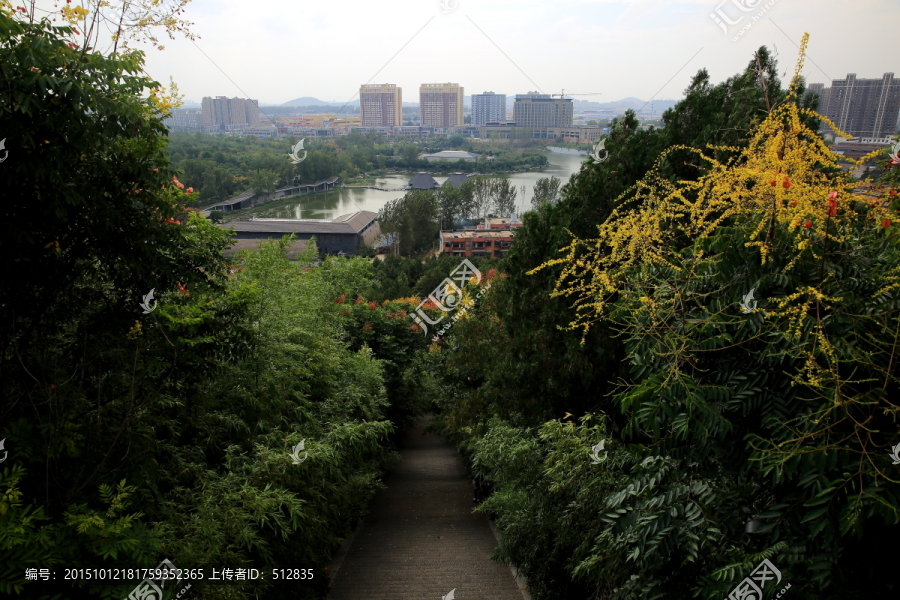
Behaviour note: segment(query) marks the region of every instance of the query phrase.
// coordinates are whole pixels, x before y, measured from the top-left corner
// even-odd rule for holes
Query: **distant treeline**
[[[460,136],[435,136],[414,141],[406,140],[393,142],[378,132],[364,132],[356,130],[345,136],[334,138],[305,139],[304,144],[305,159],[295,166],[287,157],[300,138],[262,138],[229,136],[200,133],[169,133],[169,154],[174,167],[182,172],[181,181],[199,192],[198,207],[231,197],[250,187],[257,193],[267,193],[295,182],[310,183],[333,176],[346,180],[362,173],[382,170],[427,171],[436,173],[463,172],[498,173],[536,169],[547,165],[547,158],[540,152],[507,147],[492,150],[491,161],[478,144]],[[431,162],[417,157],[424,152],[435,152],[446,149],[465,149],[483,153],[477,161]]]

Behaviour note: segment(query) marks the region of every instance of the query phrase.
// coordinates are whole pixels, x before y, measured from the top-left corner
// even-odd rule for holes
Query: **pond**
[[[332,219],[338,216],[362,210],[377,212],[389,201],[403,196],[404,191],[387,191],[368,189],[337,188],[331,191],[285,198],[260,205],[251,209],[245,210],[234,216],[238,221],[252,216],[260,218],[304,219]],[[507,175],[518,193],[516,201],[520,213],[530,209],[533,187],[538,179],[553,176],[560,178],[563,185],[568,182],[571,175],[578,172],[582,163],[589,157],[567,154],[553,153],[546,151],[549,164],[544,170],[514,173]],[[407,185],[411,175],[395,174],[377,178],[375,186],[387,188],[399,188]],[[447,179],[447,175],[434,175],[434,179],[441,185]],[[524,197],[521,187],[525,186]]]

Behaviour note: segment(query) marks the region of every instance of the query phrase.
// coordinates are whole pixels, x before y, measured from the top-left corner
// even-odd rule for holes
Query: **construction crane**
[[[551,94],[551,97],[558,97],[573,96],[575,95],[580,96],[603,95],[600,93],[575,93],[565,94],[565,90],[562,89],[560,94]]]

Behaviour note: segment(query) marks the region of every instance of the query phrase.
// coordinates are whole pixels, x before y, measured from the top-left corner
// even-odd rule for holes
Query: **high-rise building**
[[[900,109],[900,79],[895,79],[893,73],[885,73],[881,79],[857,79],[856,74],[852,73],[842,80],[833,80],[831,88],[825,88],[823,84],[809,84],[809,91],[820,94],[819,113],[831,119],[840,130],[855,137],[876,138],[886,138],[894,135]]]
[[[165,118],[163,122],[172,130],[181,131],[198,131],[203,129],[203,120],[202,111],[197,109],[173,109]]]
[[[463,87],[456,83],[421,84],[419,92],[420,98],[420,122],[422,127],[432,127],[445,128],[464,124],[464,102]]]
[[[219,127],[230,128],[234,126],[252,126],[260,123],[259,114],[258,100],[235,98],[230,99],[224,96],[217,96],[216,98],[204,97],[202,103],[203,126],[208,127]]]
[[[393,84],[365,84],[360,86],[360,112],[361,124],[362,128],[379,127],[393,127],[402,125],[402,89]]]
[[[573,120],[573,107],[572,100],[563,98],[555,99],[549,95],[530,92],[526,94],[519,94],[515,96],[513,120],[517,127],[524,128],[547,127],[571,127]]]
[[[506,95],[492,92],[485,92],[482,94],[473,94],[471,98],[472,104],[472,124],[479,125],[483,125],[487,123],[506,123]]]

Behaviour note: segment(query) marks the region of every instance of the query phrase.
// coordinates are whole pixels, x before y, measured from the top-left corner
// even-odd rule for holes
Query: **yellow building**
[[[326,126],[342,131],[347,131],[352,127],[362,127],[362,117],[346,117],[338,118],[336,117],[326,121]]]
[[[295,116],[289,116],[277,117],[277,120],[287,127],[324,127],[325,121],[329,119],[329,116],[325,115],[307,115]]]
[[[443,128],[464,125],[463,107],[464,103],[464,94],[463,87],[454,83],[435,83],[433,84],[421,84],[420,89],[420,121],[422,127],[434,127]]]
[[[362,127],[392,127],[402,125],[402,89],[393,84],[365,84],[360,87],[360,118]]]

